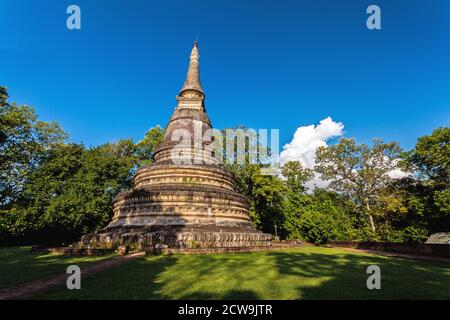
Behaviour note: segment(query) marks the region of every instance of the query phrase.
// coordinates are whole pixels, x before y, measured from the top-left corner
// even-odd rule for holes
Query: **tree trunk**
[[[371,210],[371,208],[370,208],[368,199],[366,199],[366,207],[369,218],[369,221],[371,226],[372,232],[376,233],[376,229],[374,221],[372,216],[370,212]]]
[[[376,231],[376,229],[373,218],[371,214],[369,214],[369,219],[372,231],[375,233]]]

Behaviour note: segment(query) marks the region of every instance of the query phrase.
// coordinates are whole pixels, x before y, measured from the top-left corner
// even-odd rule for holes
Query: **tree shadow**
[[[162,284],[156,281],[158,275],[175,264],[178,258],[174,256],[155,256],[150,263],[148,257],[144,257],[129,261],[119,266],[115,266],[93,275],[83,278],[83,271],[81,268],[81,290],[69,290],[63,286],[59,286],[52,288],[45,292],[37,295],[32,298],[37,299],[64,299],[77,300],[100,299],[108,300],[115,299],[161,299],[159,292]]]
[[[38,254],[32,253],[30,247],[7,247],[5,248],[0,248],[0,288],[5,288],[15,286],[30,281],[47,277],[65,272],[68,265],[75,264],[82,266],[95,261],[100,261],[111,257],[111,255],[99,256],[69,256],[42,254]]]
[[[183,299],[191,300],[204,299],[228,299],[251,300],[262,299],[255,290],[244,288],[238,288],[238,283],[244,281],[253,281],[262,275],[260,274],[238,274],[239,266],[245,268],[251,267],[253,261],[246,259],[246,254],[218,254],[196,255],[189,256],[176,254],[145,257],[127,262],[121,266],[108,269],[98,274],[82,280],[81,290],[68,290],[63,286],[56,287],[33,298],[40,299],[156,299],[160,300]],[[224,290],[219,284],[227,282],[233,278],[234,283]],[[231,277],[226,276],[231,273]]]
[[[448,265],[363,254],[352,253],[328,248],[313,248],[272,252],[187,255],[151,256],[130,261],[118,267],[114,267],[82,280],[82,290],[55,289],[37,297],[45,299],[221,299],[255,300],[260,299],[422,299],[450,298],[450,270]],[[381,267],[382,290],[369,290],[366,285],[366,281],[369,276],[366,272],[367,267],[374,264]]]
[[[351,254],[343,252],[333,254],[303,253],[279,253],[271,253],[276,260],[280,276],[294,276],[306,278],[323,279],[314,285],[308,286],[298,285],[299,296],[303,299],[446,299],[450,298],[450,269],[448,265],[413,260],[362,254]],[[368,290],[366,282],[369,276],[366,268],[371,265],[378,265],[381,270],[381,290]]]

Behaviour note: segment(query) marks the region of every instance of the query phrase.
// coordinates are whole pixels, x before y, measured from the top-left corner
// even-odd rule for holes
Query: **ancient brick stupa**
[[[255,229],[248,215],[249,202],[246,198],[235,191],[233,175],[211,154],[194,147],[195,139],[183,153],[174,152],[179,141],[173,137],[181,130],[189,133],[192,138],[197,127],[203,133],[212,127],[206,112],[204,103],[205,95],[200,83],[199,70],[199,55],[197,43],[194,44],[190,57],[189,66],[185,82],[177,98],[177,106],[165,130],[165,136],[154,152],[152,165],[139,169],[135,177],[135,189],[118,194],[114,200],[113,207],[114,216],[108,226],[99,232],[83,236],[82,241],[85,245],[93,245],[97,243],[120,243],[155,244],[160,243],[174,248],[196,247],[237,247],[270,245],[272,236],[261,232]]]

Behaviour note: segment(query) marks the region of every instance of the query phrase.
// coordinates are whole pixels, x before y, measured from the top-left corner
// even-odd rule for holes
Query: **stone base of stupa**
[[[240,228],[232,228],[200,225],[198,226],[159,226],[139,228],[126,228],[106,229],[101,232],[92,234],[88,234],[82,237],[82,244],[87,247],[96,247],[100,246],[104,247],[122,245],[130,245],[140,247],[163,244],[170,248],[218,248],[241,247],[262,247],[271,245],[272,235],[264,233],[254,229],[247,230]]]
[[[220,166],[203,165],[179,166],[170,164],[154,165],[138,170],[135,179],[136,189],[131,190],[118,194],[114,200],[113,207],[114,216],[108,226],[99,232],[83,236],[82,240],[83,246],[94,247],[107,247],[127,244],[133,246],[146,246],[160,244],[166,245],[170,248],[201,248],[265,246],[269,246],[272,238],[272,234],[266,234],[256,229],[248,215],[249,202],[245,197],[233,190],[232,175]]]

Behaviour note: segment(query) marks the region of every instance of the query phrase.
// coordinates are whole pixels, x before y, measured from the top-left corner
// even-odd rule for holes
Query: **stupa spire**
[[[198,42],[199,41],[195,40],[191,52],[189,65],[185,81],[183,86],[179,94],[181,97],[183,92],[190,90],[196,91],[202,94],[204,94],[200,81],[199,66],[199,57]]]

